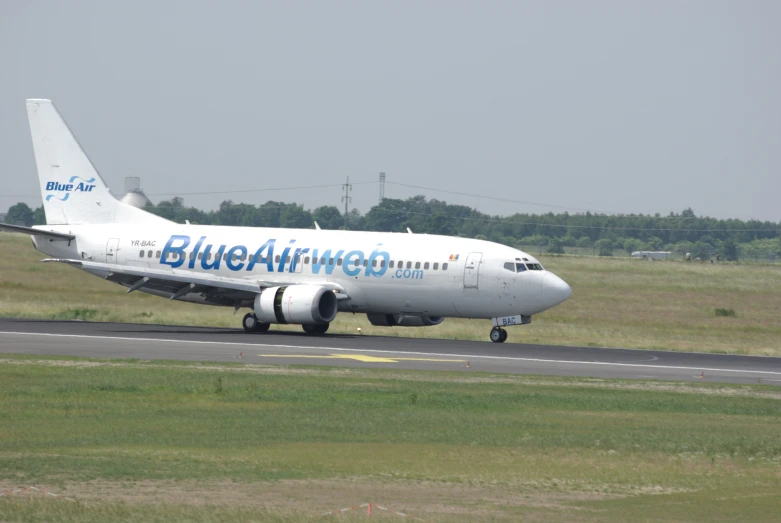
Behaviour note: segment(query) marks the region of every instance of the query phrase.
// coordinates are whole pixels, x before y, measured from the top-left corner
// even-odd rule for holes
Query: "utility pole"
[[[379,175],[379,203],[381,204],[385,197],[385,185],[386,175],[383,171]]]
[[[348,176],[345,184],[341,184],[344,191],[344,195],[342,197],[342,201],[345,205],[344,214],[344,224],[346,230],[348,227],[348,204],[351,203],[352,198],[348,195],[352,192],[352,186],[349,182],[349,176]]]

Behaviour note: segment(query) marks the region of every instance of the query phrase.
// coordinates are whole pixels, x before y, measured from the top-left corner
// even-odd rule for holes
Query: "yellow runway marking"
[[[420,358],[390,357],[379,357],[357,354],[342,354],[320,355],[283,354],[259,354],[260,357],[289,358],[314,359],[349,359],[363,362],[378,363],[396,363],[400,361],[416,361],[439,362],[443,362],[462,363],[467,360],[442,359]]]

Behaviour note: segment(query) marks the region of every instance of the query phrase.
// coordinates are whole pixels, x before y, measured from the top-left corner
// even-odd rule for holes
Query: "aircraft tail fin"
[[[87,156],[51,101],[43,99],[28,99],[26,103],[45,215],[48,224],[97,224],[124,223],[147,224],[169,221],[120,201],[116,199]]]

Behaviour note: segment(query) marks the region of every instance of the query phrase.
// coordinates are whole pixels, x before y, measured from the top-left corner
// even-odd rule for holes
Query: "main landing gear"
[[[501,343],[505,342],[508,336],[507,331],[502,328],[498,327],[493,327],[490,333],[490,337],[491,341],[497,343]]]
[[[260,333],[265,332],[269,330],[270,324],[266,323],[259,322],[255,314],[253,313],[248,313],[243,317],[242,324],[245,332],[252,333]]]
[[[326,333],[331,323],[326,323],[324,324],[303,324],[302,327],[305,333],[310,334],[317,335],[321,335]]]
[[[255,314],[253,313],[247,313],[243,318],[242,325],[246,333],[263,333],[268,331],[270,327],[270,323],[259,322]],[[305,333],[312,335],[321,335],[326,333],[330,325],[328,322],[324,324],[303,324],[302,327]]]

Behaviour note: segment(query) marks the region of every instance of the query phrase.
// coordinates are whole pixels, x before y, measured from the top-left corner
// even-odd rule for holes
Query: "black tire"
[[[501,341],[502,343],[506,341],[508,337],[508,334],[506,330],[504,329],[500,329],[500,330],[502,334],[502,339]]]
[[[322,335],[326,333],[331,323],[326,323],[324,324],[303,324],[302,327],[305,333],[312,335]]]
[[[490,333],[489,336],[492,342],[497,343],[501,343],[505,341],[506,339],[506,331],[504,335],[502,334],[502,330],[497,328],[493,328]]]
[[[242,320],[242,326],[247,333],[255,332],[256,327],[258,323],[257,319],[254,313],[247,313]]]
[[[242,325],[246,333],[260,333],[265,332],[269,330],[270,324],[266,323],[262,323],[258,321],[254,313],[247,313],[242,320]]]

